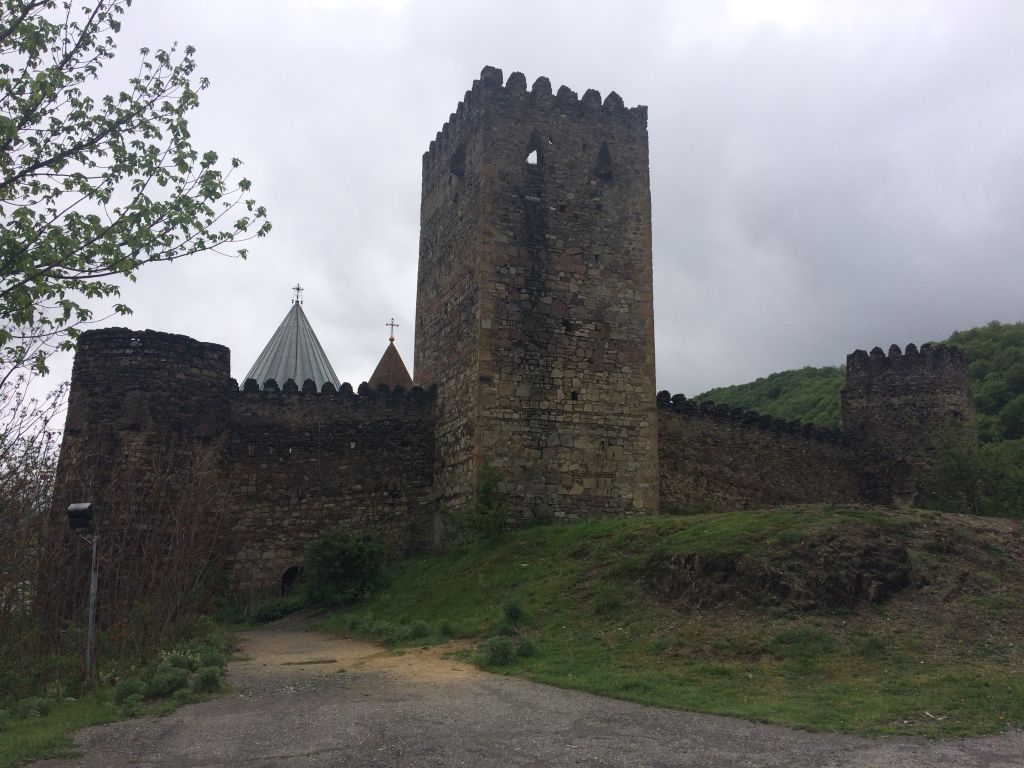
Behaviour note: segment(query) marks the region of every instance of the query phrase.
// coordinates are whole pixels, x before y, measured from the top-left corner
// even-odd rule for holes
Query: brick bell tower
[[[646,107],[626,108],[618,95],[588,90],[581,98],[564,85],[553,95],[548,79],[540,76],[529,90],[523,73],[515,72],[504,83],[501,70],[487,66],[424,154],[414,372],[417,385],[438,387],[436,486],[442,506],[456,511],[471,504],[483,467],[492,467],[508,505],[510,522],[533,518],[574,518],[658,512],[658,482],[650,191]]]

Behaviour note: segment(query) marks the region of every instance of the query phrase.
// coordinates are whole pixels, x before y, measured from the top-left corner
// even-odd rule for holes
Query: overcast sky
[[[211,255],[145,269],[123,296],[136,315],[108,323],[182,333],[231,347],[233,376],[242,378],[287,311],[294,283],[306,286],[304,308],[340,378],[356,384],[368,378],[387,343],[386,320],[396,317],[399,349],[411,369],[413,356],[421,155],[484,65],[550,78],[554,89],[617,91],[628,105],[649,106],[658,388],[691,395],[798,366],[839,364],[854,349],[926,341],[993,320],[1024,321],[1024,2],[759,2],[422,2],[395,0],[138,0],[125,17],[117,65],[137,63],[136,49],[188,42],[198,49],[199,71],[213,81],[192,121],[196,147],[239,157],[274,225],[270,238],[253,243],[247,262]],[[53,365],[55,375],[68,375],[66,357]]]

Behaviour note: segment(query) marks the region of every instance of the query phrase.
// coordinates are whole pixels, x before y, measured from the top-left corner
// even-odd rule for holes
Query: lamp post
[[[95,619],[98,584],[98,547],[100,536],[98,531],[94,530],[93,517],[95,510],[95,505],[90,502],[70,504],[67,509],[68,521],[70,529],[80,534],[83,539],[91,544],[90,585],[88,603],[88,627],[87,644],[85,660],[85,671],[87,681],[92,679],[94,673]]]

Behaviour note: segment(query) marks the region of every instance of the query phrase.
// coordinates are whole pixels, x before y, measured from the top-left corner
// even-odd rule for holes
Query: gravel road
[[[85,729],[75,739],[83,755],[76,760],[40,762],[36,766],[183,768],[214,767],[411,766],[627,766],[631,768],[659,766],[829,768],[985,768],[1024,767],[1024,730],[978,739],[943,741],[901,738],[872,739],[842,735],[810,733],[727,718],[648,707],[484,673],[464,664],[442,658],[439,649],[411,651],[398,656],[373,645],[330,637],[287,622],[242,635],[240,656],[228,668],[234,692],[216,700],[187,706],[167,716],[132,720]]]

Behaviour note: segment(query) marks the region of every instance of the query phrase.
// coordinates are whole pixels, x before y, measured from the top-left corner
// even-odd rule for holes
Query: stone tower
[[[127,474],[143,487],[152,480],[151,474],[177,450],[188,455],[195,446],[214,442],[225,432],[234,384],[229,375],[230,353],[226,347],[172,334],[115,328],[85,331],[78,339],[58,473],[57,501],[59,510],[70,501],[89,500],[107,504],[112,482]]]
[[[618,95],[589,90],[580,98],[564,85],[553,95],[548,78],[540,77],[528,91],[525,76],[517,71],[504,84],[501,71],[487,66],[423,156],[421,222],[414,372],[417,385],[438,385],[436,486],[442,506],[456,510],[471,502],[482,468],[492,466],[513,517],[586,517],[610,514],[653,513],[658,510],[658,482],[650,195],[646,107],[626,108]]]
[[[956,446],[973,445],[977,440],[974,428],[975,415],[966,358],[962,351],[954,347],[908,344],[904,353],[897,344],[890,347],[888,355],[878,346],[869,353],[859,349],[847,356],[846,384],[842,392],[842,430],[853,435],[870,451],[885,458],[892,476],[892,493],[897,502],[927,505],[935,485],[937,465],[942,453]]]

